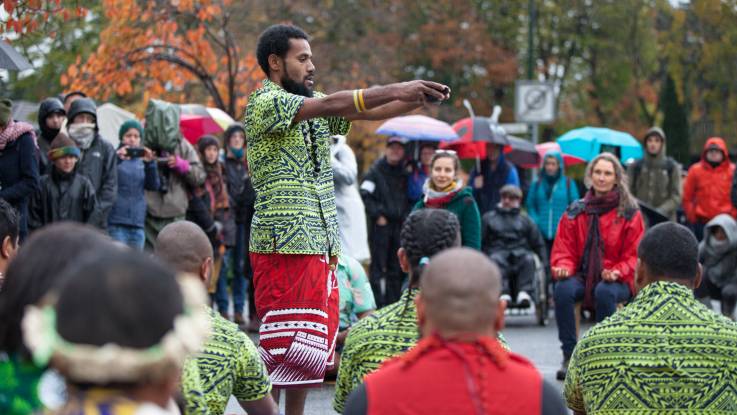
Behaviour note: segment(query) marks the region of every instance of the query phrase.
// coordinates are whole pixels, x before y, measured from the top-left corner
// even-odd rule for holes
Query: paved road
[[[562,358],[559,345],[554,319],[550,318],[550,324],[546,327],[539,327],[533,316],[508,316],[506,320],[506,327],[503,332],[514,352],[521,354],[531,359],[544,376],[562,387],[561,382],[555,381],[555,373],[558,369]],[[331,406],[334,390],[334,384],[325,384],[320,388],[311,390],[307,402],[305,414],[310,415],[318,415],[335,414]],[[232,399],[225,414],[244,414]]]

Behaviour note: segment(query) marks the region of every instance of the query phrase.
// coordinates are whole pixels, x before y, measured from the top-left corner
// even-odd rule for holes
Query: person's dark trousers
[[[371,262],[369,272],[371,285],[377,305],[379,308],[392,303],[398,300],[401,294],[401,290],[403,279],[403,274],[397,257],[397,253],[400,243],[400,239],[401,223],[398,223],[390,221],[387,225],[381,226],[374,224],[371,234],[370,246],[371,252]],[[382,280],[385,286],[382,290]]]
[[[557,282],[554,289],[555,309],[555,315],[562,349],[565,359],[569,359],[577,342],[575,322],[575,304],[583,300],[584,294],[584,282],[576,277],[570,277]],[[624,283],[600,281],[594,289],[594,298],[596,313],[596,323],[615,313],[617,304],[625,301],[630,298],[629,286]]]
[[[244,253],[244,225],[238,224],[236,230],[235,247],[227,249],[223,259],[220,275],[218,279],[215,299],[218,309],[222,313],[227,313],[229,304],[228,285],[228,270],[232,270],[233,283],[232,284],[232,292],[234,307],[234,313],[242,314],[245,306],[246,286],[246,279],[244,275],[242,266]]]
[[[517,253],[506,251],[498,251],[493,253],[490,257],[498,266],[502,274],[502,293],[510,295],[514,298],[520,291],[524,291],[534,298],[536,298],[535,274],[535,265],[534,254],[530,253]]]
[[[694,294],[696,298],[701,299],[707,298],[719,300],[721,304],[721,313],[725,316],[734,319],[735,306],[737,305],[737,283],[729,283],[720,288],[715,284],[706,276],[702,280],[701,285],[694,290]],[[710,304],[706,305],[711,308]]]

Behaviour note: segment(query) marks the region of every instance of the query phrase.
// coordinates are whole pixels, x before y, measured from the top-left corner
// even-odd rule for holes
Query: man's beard
[[[288,92],[293,94],[300,95],[306,97],[313,97],[313,89],[306,87],[304,83],[300,83],[296,82],[287,76],[286,75],[281,78],[282,87]]]

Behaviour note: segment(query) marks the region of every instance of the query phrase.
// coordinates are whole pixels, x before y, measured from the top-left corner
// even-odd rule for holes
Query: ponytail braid
[[[404,222],[400,235],[400,244],[405,251],[411,267],[409,286],[416,287],[424,266],[421,262],[423,257],[431,257],[443,250],[459,245],[460,224],[455,214],[443,209],[422,209],[412,213]]]

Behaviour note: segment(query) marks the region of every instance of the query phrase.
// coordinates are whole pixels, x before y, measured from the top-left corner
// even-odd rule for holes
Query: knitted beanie
[[[142,125],[135,119],[125,121],[120,127],[119,132],[119,140],[122,142],[123,137],[130,129],[135,128],[139,133],[141,138],[141,142],[143,142],[144,131]]]

